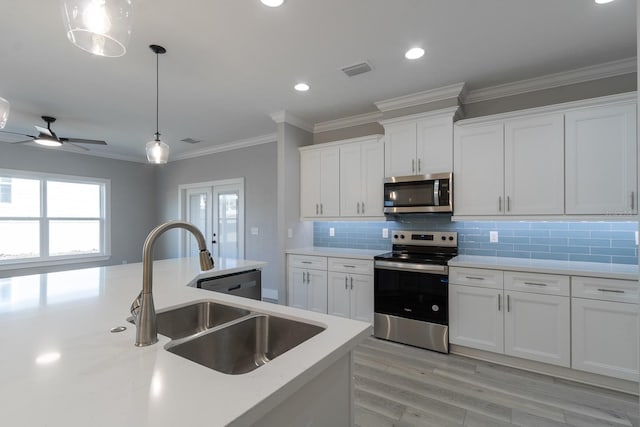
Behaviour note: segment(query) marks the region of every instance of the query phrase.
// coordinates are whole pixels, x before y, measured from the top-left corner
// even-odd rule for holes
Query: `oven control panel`
[[[457,232],[445,232],[423,231],[405,231],[397,230],[393,232],[392,239],[392,244],[397,245],[435,246],[457,247]]]

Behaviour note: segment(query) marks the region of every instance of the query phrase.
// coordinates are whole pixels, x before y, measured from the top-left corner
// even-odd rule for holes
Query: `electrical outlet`
[[[382,231],[382,237],[384,238],[388,238],[389,236],[389,232],[388,228],[383,228]]]
[[[251,235],[259,235],[259,228],[257,227],[252,227],[251,230]]]
[[[635,231],[635,241],[636,247],[639,243],[639,231]]]
[[[498,232],[499,231],[490,231],[489,235],[490,239],[490,243],[496,243],[499,241]]]
[[[293,238],[293,230],[292,228],[288,228],[287,233],[288,238]]]
[[[335,236],[335,229],[332,227],[330,227],[329,230],[329,236],[331,237]]]

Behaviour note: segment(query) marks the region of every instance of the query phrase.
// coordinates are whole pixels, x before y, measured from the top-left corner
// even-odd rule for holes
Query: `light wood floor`
[[[580,384],[454,355],[446,355],[369,337],[355,352],[355,391],[356,401],[355,422],[358,427],[414,426],[447,427],[459,426],[488,427],[517,426],[553,427],[558,426],[597,427],[624,426],[640,427],[638,397]]]

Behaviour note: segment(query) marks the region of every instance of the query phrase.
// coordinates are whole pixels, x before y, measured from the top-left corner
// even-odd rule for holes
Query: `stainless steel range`
[[[375,268],[374,289],[374,336],[385,339],[445,353],[449,352],[448,331],[448,261],[457,254],[457,232],[408,231],[394,231],[391,252],[374,257]]]

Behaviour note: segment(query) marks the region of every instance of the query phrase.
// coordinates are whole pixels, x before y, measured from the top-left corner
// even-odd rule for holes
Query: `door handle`
[[[345,276],[345,290],[347,290],[348,286],[348,278],[349,277]]]
[[[499,196],[498,205],[498,211],[501,212],[502,212],[502,198],[503,197]]]
[[[507,312],[510,312],[510,295],[507,295]]]
[[[412,159],[412,173],[415,173],[415,159]]]
[[[350,277],[350,289],[353,290],[353,277]]]
[[[316,215],[320,214],[319,213],[319,206],[318,204],[314,205],[316,206]]]
[[[507,196],[506,201],[506,209],[508,213],[510,210],[510,196]]]
[[[227,289],[228,293],[229,292],[242,288],[240,287],[243,285],[240,284],[236,285]]]
[[[357,202],[357,214],[360,214],[360,202]]]
[[[633,190],[630,195],[631,203],[631,210],[634,210],[635,206],[635,193]]]
[[[361,206],[362,214],[365,214],[365,203],[363,202],[362,201]]]
[[[498,294],[498,311],[501,311],[501,294]]]
[[[324,204],[320,203],[320,213],[322,216],[323,212],[323,205]]]
[[[421,160],[422,159],[418,158],[418,172],[422,171],[421,170]]]

